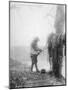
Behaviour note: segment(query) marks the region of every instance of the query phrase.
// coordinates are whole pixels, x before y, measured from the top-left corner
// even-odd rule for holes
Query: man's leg
[[[58,71],[59,75],[61,75],[62,65],[62,56],[59,56],[58,61],[59,70]]]
[[[50,71],[52,71],[52,49],[50,49],[48,50],[49,54],[49,61],[50,67]]]
[[[34,61],[34,56],[31,56],[32,63],[31,66],[31,71],[33,71]]]
[[[50,69],[52,72],[52,57],[49,57]]]
[[[33,68],[34,64],[32,63],[31,67],[31,71],[33,71]]]
[[[38,68],[37,63],[35,63],[36,71],[38,72],[39,71]]]

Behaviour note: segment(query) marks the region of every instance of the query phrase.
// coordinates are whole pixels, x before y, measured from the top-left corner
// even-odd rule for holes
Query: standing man
[[[48,49],[49,57],[50,69],[52,72],[52,43],[51,40],[48,44]]]
[[[55,44],[55,34],[53,33],[51,33],[48,38],[48,51],[49,57],[50,69],[51,73],[53,70],[53,59],[54,49],[53,51]]]
[[[56,43],[54,49],[53,58],[54,56],[53,61],[53,70],[54,74],[58,79],[61,75],[62,65],[63,51],[63,44],[62,35],[58,36],[57,36],[56,40],[57,38]]]
[[[37,61],[37,58],[40,53],[42,50],[40,49],[39,48],[37,44],[38,44],[39,38],[37,36],[33,41],[31,45],[31,58],[32,62],[31,67],[31,71],[33,71],[33,66],[35,65],[36,70],[38,73],[39,69],[38,71]]]

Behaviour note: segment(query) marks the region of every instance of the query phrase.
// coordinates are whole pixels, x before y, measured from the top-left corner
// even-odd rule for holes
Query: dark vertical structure
[[[57,6],[56,17],[54,26],[56,30],[57,35],[58,34],[60,34],[64,33],[64,28],[65,16],[65,5],[59,5]]]
[[[57,36],[56,38],[57,38],[56,44],[54,48],[54,52],[53,50],[54,54],[53,57],[54,55],[53,60],[53,71],[56,77],[60,77],[61,75],[62,65],[63,51],[63,42],[62,37],[64,33],[64,28],[65,16],[64,12],[65,6],[63,5],[59,5],[57,6],[56,17],[54,27],[55,27]]]

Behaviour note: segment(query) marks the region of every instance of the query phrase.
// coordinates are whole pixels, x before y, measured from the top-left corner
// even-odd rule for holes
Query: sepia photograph
[[[66,4],[47,3],[33,2],[9,1],[9,87],[10,89],[29,88],[43,87],[58,86],[65,86],[66,84]]]

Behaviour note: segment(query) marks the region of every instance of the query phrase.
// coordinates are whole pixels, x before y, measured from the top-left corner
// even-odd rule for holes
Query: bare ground
[[[11,71],[10,74],[10,88],[20,88],[33,87],[47,86],[61,85],[65,85],[65,80],[62,76],[58,79],[57,77],[56,79],[54,75],[50,75],[49,73],[42,74],[39,72],[21,72],[15,71]]]

